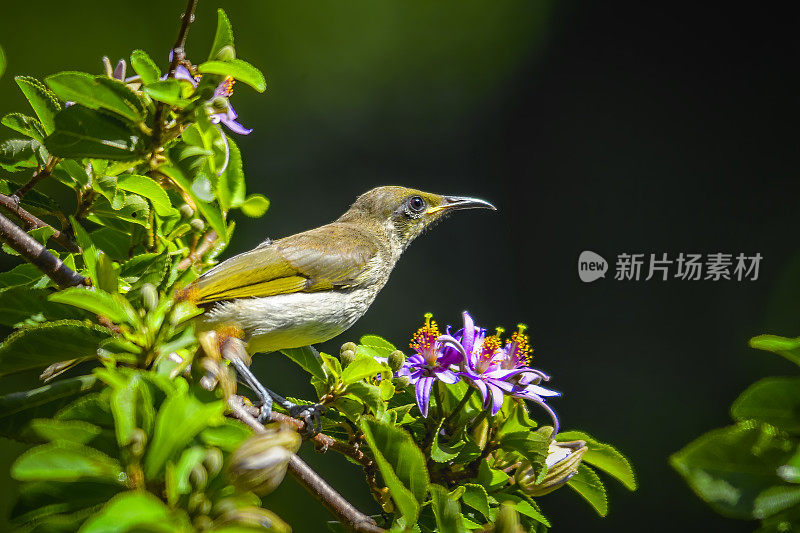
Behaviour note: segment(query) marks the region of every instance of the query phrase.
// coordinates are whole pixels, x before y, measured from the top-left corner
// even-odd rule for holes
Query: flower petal
[[[502,406],[504,398],[504,394],[502,390],[493,383],[489,382],[487,386],[491,396],[492,402],[492,410],[491,414],[495,416]]]
[[[463,319],[464,323],[463,334],[461,342],[469,358],[472,359],[475,336],[475,330],[474,321],[467,311],[463,311]],[[471,366],[475,366],[473,362]],[[469,364],[472,361],[468,361]]]
[[[453,384],[457,383],[460,379],[458,375],[452,371],[448,369],[442,369],[440,370],[436,370],[435,372],[438,379],[447,384]]]
[[[428,411],[431,389],[435,380],[435,378],[428,376],[424,376],[416,384],[416,397],[419,409],[424,417],[428,417]]]

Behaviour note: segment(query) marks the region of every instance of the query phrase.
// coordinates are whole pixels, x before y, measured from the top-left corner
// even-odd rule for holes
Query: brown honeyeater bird
[[[381,186],[362,194],[342,216],[332,223],[274,241],[268,240],[255,248],[226,260],[200,276],[182,291],[181,297],[206,308],[200,319],[200,330],[234,328],[242,333],[249,354],[308,346],[326,341],[345,331],[364,315],[388,279],[402,253],[417,236],[453,211],[478,208],[496,209],[486,201],[467,197],[439,195],[399,186]],[[242,376],[252,389],[254,385],[247,376]],[[276,400],[284,400],[266,390]],[[240,375],[244,369],[237,365]]]

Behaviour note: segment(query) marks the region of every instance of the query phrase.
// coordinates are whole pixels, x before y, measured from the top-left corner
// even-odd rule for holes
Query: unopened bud
[[[266,427],[267,432],[255,435],[245,440],[232,455],[229,466],[229,472],[233,478],[235,486],[243,491],[251,491],[258,495],[265,495],[275,489],[282,481],[289,461],[300,446],[302,439],[297,432],[280,424],[273,424]]]
[[[410,384],[410,376],[406,375],[402,375],[395,378],[395,384],[397,389],[402,389],[406,387]]]
[[[199,232],[203,231],[205,227],[205,223],[202,219],[195,218],[190,221],[190,225],[194,231]]]
[[[216,55],[216,59],[222,61],[228,61],[236,58],[236,56],[234,47],[230,45],[226,45],[219,50]]]
[[[154,285],[150,283],[144,283],[141,288],[141,294],[143,302],[145,308],[151,311],[157,307],[159,298],[157,291]]]
[[[211,509],[212,505],[208,498],[201,492],[195,492],[190,495],[187,506],[189,511],[195,514],[207,514]]]
[[[193,208],[189,205],[187,204],[183,204],[179,209],[180,213],[183,218],[189,218],[193,216],[194,212]]]
[[[405,362],[406,358],[404,354],[401,350],[394,350],[388,357],[388,364],[392,371],[396,372],[402,367]]]
[[[355,352],[357,351],[357,346],[355,343],[351,342],[346,342],[341,346],[340,350],[340,354],[341,354],[346,351],[350,351]]]
[[[205,468],[200,464],[196,464],[191,470],[189,474],[189,479],[192,485],[197,488],[202,490],[206,487],[208,480],[208,474]]]
[[[340,360],[343,368],[347,367],[351,363],[355,360],[355,352],[350,350],[345,350],[340,353]]]
[[[514,507],[513,502],[503,502],[500,506],[494,525],[494,533],[524,533],[524,529],[522,528],[518,514]]]
[[[203,461],[203,465],[208,473],[210,478],[212,478],[220,472],[222,468],[224,459],[221,451],[217,448],[208,448],[206,451],[206,455]]]
[[[144,453],[146,449],[147,439],[147,434],[143,430],[139,428],[135,428],[131,433],[129,444],[131,453],[136,457],[141,457]]]
[[[263,528],[275,533],[287,533],[291,532],[291,528],[276,515],[270,511],[259,507],[242,507],[244,508],[235,509],[224,514],[214,522],[214,529],[223,529],[223,526],[242,526],[248,528]]]
[[[548,469],[542,482],[536,483],[538,475],[529,462],[524,462],[517,470],[515,474],[515,480],[522,491],[531,496],[536,497],[544,495],[557,489],[567,483],[571,477],[576,474],[581,463],[583,456],[588,449],[584,441],[557,442],[551,441],[545,463]]]

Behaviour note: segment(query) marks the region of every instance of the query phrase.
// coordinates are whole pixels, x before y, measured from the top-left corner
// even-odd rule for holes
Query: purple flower
[[[548,381],[550,376],[528,366],[530,349],[527,337],[524,333],[524,326],[520,326],[518,330],[503,347],[500,337],[501,329],[497,335],[487,336],[485,329],[476,327],[469,313],[463,312],[464,327],[454,335],[444,353],[451,358],[453,353],[463,353],[462,370],[459,374],[467,379],[481,394],[486,407],[491,406],[491,414],[495,416],[502,406],[505,395],[531,400],[544,408],[553,417],[555,433],[559,425],[557,415],[545,402],[544,397],[560,396],[560,393],[540,386],[541,381]]]
[[[408,376],[411,383],[415,385],[417,404],[423,416],[427,418],[431,391],[437,379],[448,384],[455,384],[461,378],[450,368],[462,360],[461,354],[452,350],[442,352],[445,345],[440,339],[440,333],[438,327],[431,314],[425,314],[426,324],[418,330],[412,339],[411,348],[416,352],[409,357],[397,372],[397,376]]]
[[[237,134],[246,135],[250,134],[253,130],[245,127],[237,121],[238,115],[235,111],[230,103],[227,99],[232,95],[235,81],[232,77],[226,77],[216,88],[212,98],[207,102],[210,110],[210,118],[213,124],[217,124],[221,123]],[[197,87],[198,81],[185,66],[179,65],[176,69],[174,79],[189,81],[193,87]],[[218,105],[222,98],[224,105]]]

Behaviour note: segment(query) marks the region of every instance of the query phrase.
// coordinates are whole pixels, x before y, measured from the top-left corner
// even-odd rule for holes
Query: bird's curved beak
[[[442,204],[432,207],[427,210],[427,214],[432,214],[441,211],[452,211],[464,209],[489,209],[495,211],[497,210],[495,206],[488,202],[477,198],[454,196],[444,196]]]

